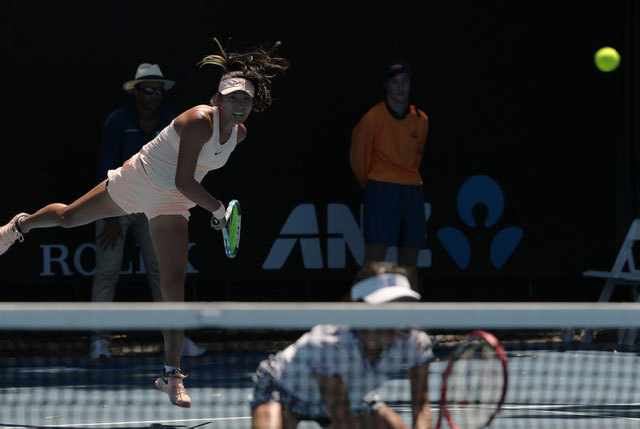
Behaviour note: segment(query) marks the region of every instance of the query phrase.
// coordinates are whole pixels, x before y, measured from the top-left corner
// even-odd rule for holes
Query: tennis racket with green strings
[[[228,258],[235,258],[238,252],[240,243],[241,223],[241,210],[239,202],[235,200],[230,201],[225,214],[227,225],[222,229],[223,241],[225,253]]]

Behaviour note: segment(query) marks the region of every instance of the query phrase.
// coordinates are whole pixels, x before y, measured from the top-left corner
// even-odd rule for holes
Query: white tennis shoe
[[[163,369],[159,378],[155,382],[155,387],[159,390],[168,394],[170,401],[175,405],[185,408],[189,408],[191,405],[191,399],[188,395],[184,386],[183,381],[188,376],[178,369],[167,373]]]
[[[0,255],[4,254],[9,248],[16,241],[23,242],[23,234],[19,230],[17,224],[19,220],[24,217],[29,215],[26,213],[20,213],[13,217],[10,222],[0,228]]]

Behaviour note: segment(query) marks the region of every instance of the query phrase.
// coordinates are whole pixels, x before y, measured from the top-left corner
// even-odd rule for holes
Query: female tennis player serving
[[[149,219],[150,234],[159,265],[160,285],[164,301],[183,301],[188,248],[188,229],[189,209],[197,205],[213,213],[211,227],[219,231],[226,225],[224,205],[200,184],[207,171],[220,168],[225,164],[236,145],[245,139],[247,131],[243,124],[252,110],[262,111],[271,104],[270,89],[271,79],[289,67],[289,60],[272,56],[279,43],[267,50],[262,48],[244,53],[227,53],[215,38],[221,53],[205,57],[199,65],[213,64],[223,69],[218,92],[211,100],[211,105],[198,105],[182,113],[155,138],[119,168],[109,171],[107,179],[69,205],[58,203],[49,204],[32,214],[20,213],[0,229],[0,254],[4,253],[15,241],[23,241],[23,235],[33,229],[58,226],[69,228],[87,224],[101,218],[144,212]],[[188,408],[191,402],[182,382],[186,376],[180,369],[183,331],[164,331],[165,366],[156,382],[156,388],[168,394],[172,404]]]

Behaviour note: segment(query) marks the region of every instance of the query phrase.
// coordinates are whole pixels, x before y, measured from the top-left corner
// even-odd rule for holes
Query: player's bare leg
[[[149,227],[154,249],[158,263],[160,285],[163,301],[168,302],[179,302],[184,301],[184,284],[186,272],[188,249],[188,224],[186,219],[179,215],[157,216],[149,221]],[[161,376],[156,382],[156,387],[168,394],[172,403],[182,407],[190,407],[191,401],[184,388],[182,380],[187,377],[180,371],[175,371],[167,374],[164,370]],[[181,353],[184,330],[163,330],[166,365],[179,368],[181,361]]]
[[[69,205],[58,203],[49,204],[31,215],[24,213],[20,213],[13,217],[10,222],[0,227],[0,255],[4,253],[17,241],[23,241],[23,235],[32,229],[57,226],[68,228],[86,224],[104,217],[120,216],[126,213],[111,199],[106,190],[106,182],[105,180],[83,196]]]
[[[111,198],[106,189],[106,179],[81,197],[72,203],[68,205],[60,203],[52,203],[42,208],[29,216],[23,217],[20,221],[20,228],[23,233],[28,233],[31,229],[57,226],[69,228],[87,224],[93,222],[98,219],[109,217],[121,216],[126,214]]]
[[[169,215],[167,216],[159,216],[151,219],[149,224],[152,241],[159,267],[160,288],[164,302],[184,301],[184,285],[186,272],[188,249],[188,223],[184,217],[177,215]],[[182,331],[166,331],[165,336],[165,344],[167,364],[178,367],[180,363],[182,340]]]
[[[410,248],[398,247],[398,264],[402,266],[407,269],[408,274],[408,278],[410,282],[412,289],[417,292],[422,294],[422,285],[420,284],[417,266],[419,250],[418,248]]]

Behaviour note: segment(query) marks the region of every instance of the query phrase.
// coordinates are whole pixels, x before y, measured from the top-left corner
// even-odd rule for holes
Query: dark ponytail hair
[[[240,77],[248,80],[255,86],[255,92],[253,102],[253,111],[260,112],[266,110],[271,104],[272,99],[270,90],[271,80],[279,73],[283,74],[288,69],[290,64],[287,59],[279,57],[274,57],[274,53],[281,43],[277,41],[270,49],[262,48],[257,48],[245,53],[227,53],[218,40],[215,37],[214,40],[218,46],[220,54],[208,55],[197,64],[201,67],[208,64],[218,66],[222,68],[223,74],[221,80],[234,77]]]

